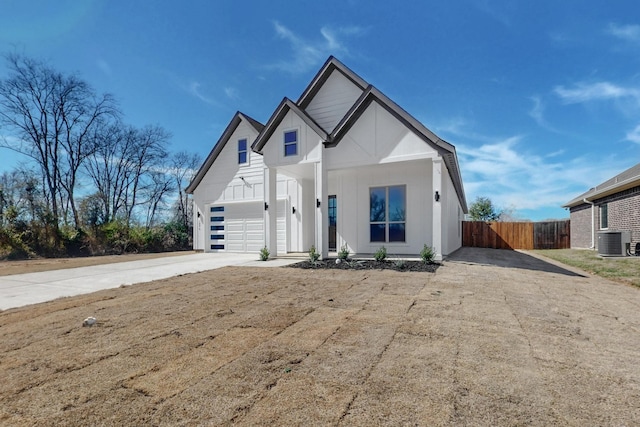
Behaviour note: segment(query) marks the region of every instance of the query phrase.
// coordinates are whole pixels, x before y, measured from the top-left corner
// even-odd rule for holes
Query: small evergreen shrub
[[[266,261],[269,259],[270,253],[270,252],[266,246],[260,250],[260,260],[262,261]]]
[[[436,253],[434,249],[435,248],[430,247],[425,244],[423,248],[420,253],[420,257],[423,262],[429,264],[433,263],[435,258]]]
[[[387,251],[384,245],[376,251],[374,255],[374,259],[378,262],[384,262],[387,256]]]
[[[309,258],[310,262],[315,264],[319,259],[320,258],[320,254],[316,251],[316,249],[314,245],[312,245],[309,251]]]
[[[346,244],[341,247],[339,252],[338,253],[338,259],[343,260],[347,260],[350,253],[348,248]]]

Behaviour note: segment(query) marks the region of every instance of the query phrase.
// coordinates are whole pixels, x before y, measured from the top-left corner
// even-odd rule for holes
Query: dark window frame
[[[298,134],[298,130],[296,129],[284,131],[283,135],[284,149],[284,157],[294,157],[298,155],[298,140],[299,142]],[[295,138],[292,140],[288,140],[288,135],[294,135]]]
[[[406,243],[406,228],[407,220],[406,216],[407,206],[407,186],[403,184],[401,185],[378,186],[369,188],[370,200],[369,220],[370,232],[370,243]],[[401,220],[397,218],[398,213],[394,213],[389,211],[391,203],[389,194],[402,188],[401,216]],[[374,194],[380,194],[382,190],[384,194],[382,201],[382,212],[379,207],[374,206]],[[395,237],[401,235],[401,239]],[[397,193],[392,196],[397,197]],[[373,210],[376,207],[377,211]]]
[[[248,159],[249,159],[247,146],[248,148],[248,142],[247,138],[242,138],[238,140],[238,164],[248,164]]]

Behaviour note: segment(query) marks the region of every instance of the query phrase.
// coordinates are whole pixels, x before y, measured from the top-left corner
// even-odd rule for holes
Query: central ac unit
[[[631,231],[598,231],[598,254],[602,256],[627,256],[630,250],[631,240]]]

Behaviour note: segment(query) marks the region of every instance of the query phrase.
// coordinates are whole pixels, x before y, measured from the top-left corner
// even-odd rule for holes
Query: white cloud
[[[640,25],[621,25],[613,23],[610,23],[606,30],[607,33],[623,40],[635,43],[640,43]]]
[[[193,81],[189,83],[188,88],[188,92],[192,95],[204,102],[211,105],[216,105],[216,102],[212,99],[206,96],[201,92],[200,87],[201,89],[201,85],[198,81]]]
[[[112,70],[108,62],[102,59],[98,59],[97,61],[97,65],[100,70],[106,75],[110,77],[112,76]]]
[[[582,158],[561,159],[558,152],[542,153],[527,152],[522,148],[526,141],[525,137],[517,135],[476,146],[477,145],[456,144],[464,180],[466,194],[469,203],[479,196],[487,196],[499,207],[514,207],[518,210],[535,210],[557,208],[593,186],[620,172],[620,164],[612,158],[601,158],[596,168],[592,159]]]
[[[566,88],[563,86],[556,86],[553,92],[567,104],[580,103],[597,100],[612,100],[624,98],[633,98],[640,101],[640,89],[625,87],[604,81],[606,82],[588,83],[578,83],[572,88]]]
[[[231,99],[233,100],[237,100],[239,99],[239,95],[237,89],[232,87],[226,87],[224,90],[226,96]]]
[[[274,28],[278,37],[288,42],[293,52],[293,58],[280,61],[269,67],[289,72],[293,74],[305,72],[316,67],[324,61],[330,55],[340,55],[349,56],[349,51],[343,39],[348,37],[361,35],[365,32],[361,27],[353,26],[336,28],[325,26],[320,29],[321,39],[314,41],[307,40],[296,34],[288,28],[276,21],[274,24]]]
[[[640,125],[638,125],[632,130],[628,132],[627,131],[626,137],[625,139],[640,145]]]

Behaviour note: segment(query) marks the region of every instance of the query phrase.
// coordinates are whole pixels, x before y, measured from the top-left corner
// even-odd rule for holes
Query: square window
[[[390,223],[389,226],[389,242],[406,242],[405,233],[405,223]]]
[[[284,156],[293,156],[297,155],[297,144],[298,140],[297,135],[297,129],[292,131],[288,131],[284,132]]]
[[[239,164],[243,164],[247,163],[247,154],[248,156],[247,147],[247,139],[240,139],[238,142],[238,162]]]
[[[386,242],[386,229],[385,224],[370,224],[370,230],[371,242]]]

